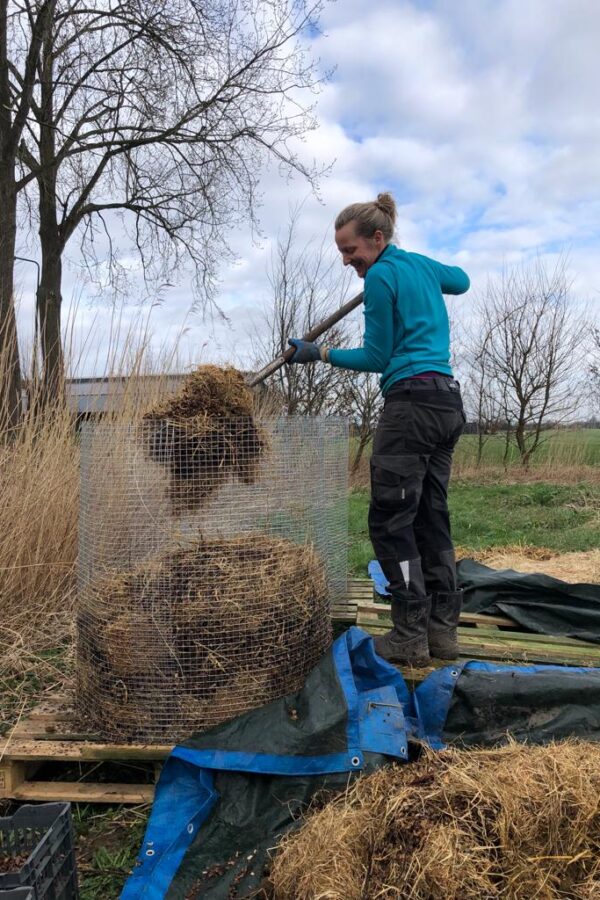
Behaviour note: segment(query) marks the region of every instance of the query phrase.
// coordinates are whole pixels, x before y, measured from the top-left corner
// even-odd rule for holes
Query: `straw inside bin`
[[[108,739],[153,742],[175,741],[298,689],[331,640],[330,603],[346,595],[348,422],[332,418],[282,418],[254,420],[253,397],[238,371],[203,365],[189,376],[179,393],[149,411],[140,423],[87,422],[81,432],[81,477],[77,699],[87,724]]]
[[[235,538],[203,538],[136,567],[130,572],[107,574],[87,587],[79,616],[78,694],[81,709],[99,732],[120,739],[148,740],[189,736],[192,731],[204,729],[297,689],[331,641],[327,586],[323,564],[310,545],[301,546],[283,539],[254,534]]]

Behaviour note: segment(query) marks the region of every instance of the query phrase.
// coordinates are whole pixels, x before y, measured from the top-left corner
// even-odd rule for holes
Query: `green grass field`
[[[600,466],[600,429],[565,429],[547,432],[543,435],[542,442],[530,461],[532,466],[546,465],[573,466]],[[482,465],[503,466],[505,448],[505,438],[503,434],[486,437],[483,452]],[[461,437],[455,452],[456,464],[464,466],[476,464],[478,439],[477,435],[468,434]],[[507,460],[509,465],[520,464],[516,445],[510,444]]]
[[[457,480],[450,485],[449,499],[454,541],[459,546],[473,550],[514,545],[524,545],[547,548],[560,552],[589,550],[600,546],[600,486],[583,483],[574,485],[558,485],[547,483],[491,484]],[[353,490],[349,500],[349,569],[353,575],[366,575],[366,567],[373,554],[368,536],[367,521],[369,495],[367,490]]]
[[[555,465],[560,467],[595,466],[600,467],[600,429],[563,429],[544,433],[541,444],[531,458],[531,467],[551,466]],[[505,436],[500,434],[485,437],[481,464],[483,468],[488,467],[500,467],[504,466]],[[475,467],[477,462],[478,435],[466,434],[460,438],[454,456],[456,466],[462,468]],[[512,467],[520,468],[519,454],[513,441],[509,446],[507,464]],[[351,439],[351,456],[355,439]],[[367,457],[370,453],[370,447],[364,452]]]

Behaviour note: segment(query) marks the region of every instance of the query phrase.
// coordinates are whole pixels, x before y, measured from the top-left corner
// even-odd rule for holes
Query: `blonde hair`
[[[393,236],[396,219],[396,203],[390,192],[379,193],[375,201],[350,204],[340,212],[335,221],[335,227],[336,231],[352,221],[356,222],[356,234],[362,237],[371,238],[378,229],[382,232],[385,239],[389,244]]]

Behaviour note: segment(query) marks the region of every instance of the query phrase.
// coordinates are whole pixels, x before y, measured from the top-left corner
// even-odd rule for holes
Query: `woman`
[[[289,340],[297,349],[290,363],[322,361],[341,368],[381,373],[381,387],[385,399],[383,413],[375,434],[371,462],[371,499],[369,511],[369,531],[374,550],[389,584],[393,629],[374,641],[378,653],[390,662],[424,666],[431,656],[450,660],[458,656],[456,629],[463,595],[458,587],[447,500],[452,454],[465,422],[459,383],[454,380],[450,362],[449,320],[442,294],[462,294],[469,289],[469,278],[461,268],[441,264],[431,258],[399,249],[392,242],[397,208],[390,193],[383,193],[373,202],[351,204],[338,215],[335,224],[335,240],[345,265],[352,265],[364,282],[365,331],[362,347],[355,349],[332,349],[296,339]]]

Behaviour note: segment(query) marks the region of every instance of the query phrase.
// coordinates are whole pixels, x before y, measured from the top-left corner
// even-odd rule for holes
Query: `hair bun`
[[[393,223],[395,223],[397,214],[395,201],[391,193],[388,192],[378,193],[375,204],[380,210],[389,216]]]
[[[396,216],[396,205],[394,199],[390,193],[386,192],[378,195],[377,200],[373,201],[353,203],[345,207],[335,219],[335,230],[337,231],[350,222],[355,222],[356,234],[362,237],[372,238],[376,231],[381,231],[387,244],[393,239]]]

